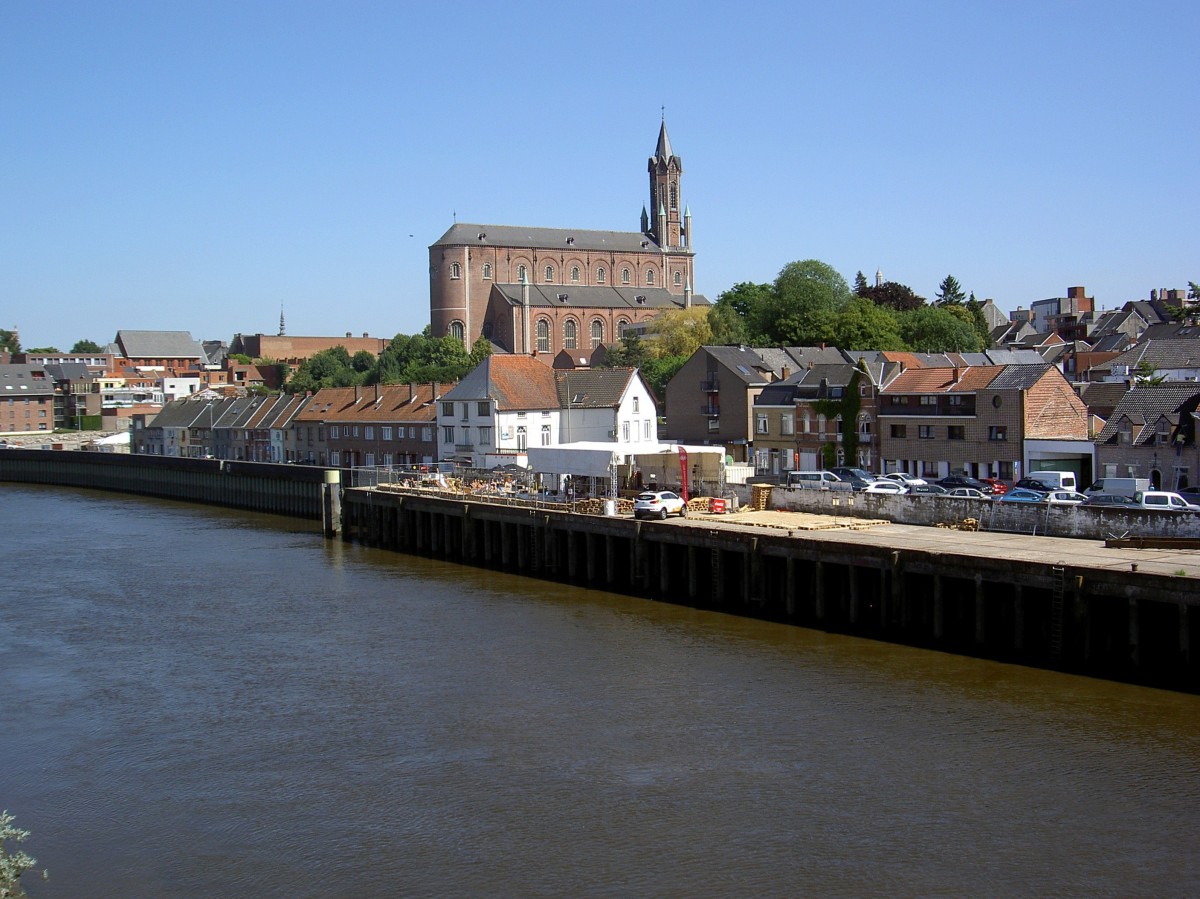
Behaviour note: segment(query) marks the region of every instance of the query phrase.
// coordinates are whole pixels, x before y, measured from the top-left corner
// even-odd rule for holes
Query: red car
[[[1004,482],[996,478],[980,478],[980,480],[993,488],[993,496],[1002,496],[1008,492],[1008,487]]]

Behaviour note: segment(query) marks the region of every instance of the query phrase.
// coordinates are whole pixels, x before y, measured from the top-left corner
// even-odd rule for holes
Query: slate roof
[[[1030,365],[1009,365],[1004,367],[987,386],[991,389],[1012,389],[1024,391],[1031,388],[1042,379],[1052,367],[1044,363]]]
[[[0,365],[0,400],[21,397],[52,395],[54,391],[54,382],[42,365],[18,364]]]
[[[162,408],[152,419],[147,422],[147,427],[154,428],[189,428],[202,419],[206,425],[210,404],[215,401],[198,400],[189,398],[175,400],[166,404]]]
[[[557,384],[558,408],[565,408],[569,405],[575,408],[614,408],[619,405],[636,373],[634,369],[583,369],[579,370],[559,370],[555,372]]]
[[[71,362],[45,364],[44,368],[52,379],[56,381],[75,381],[92,380],[93,376],[88,366],[83,363]]]
[[[566,252],[570,250],[633,253],[657,252],[660,248],[651,235],[638,232],[551,228],[469,223],[455,223],[430,247],[447,246],[477,246],[518,247],[534,249],[549,249]],[[675,249],[671,252],[677,255],[691,251]]]
[[[208,361],[203,348],[187,331],[156,331],[122,330],[117,332],[117,343],[120,348],[119,354],[127,358],[174,358],[193,359],[203,362]]]
[[[1150,425],[1149,429],[1142,426],[1134,438],[1134,445],[1145,442],[1154,431],[1153,427],[1163,416],[1173,416],[1173,424],[1179,421],[1174,415],[1200,393],[1200,382],[1175,382],[1158,385],[1140,387],[1129,390],[1119,402],[1097,438],[1097,442],[1106,443],[1116,441],[1121,422],[1126,419],[1139,426]]]
[[[1128,391],[1128,387],[1122,382],[1087,382],[1076,385],[1077,392],[1089,412],[1107,419]]]
[[[581,309],[598,308],[658,308],[663,309],[684,307],[684,297],[661,287],[601,286],[529,284],[529,301],[531,307],[577,308]],[[492,290],[513,306],[523,305],[524,284],[493,284]],[[710,305],[708,299],[701,295],[693,294],[692,305],[705,306]],[[638,297],[645,298],[639,302]]]
[[[1131,372],[1140,362],[1146,362],[1156,369],[1171,369],[1200,368],[1200,340],[1193,338],[1142,341],[1105,365],[1112,366],[1129,365]]]

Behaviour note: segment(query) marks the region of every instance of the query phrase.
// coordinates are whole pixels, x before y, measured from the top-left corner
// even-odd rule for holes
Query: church
[[[492,342],[497,352],[535,356],[549,364],[589,365],[592,354],[601,346],[619,340],[627,327],[644,322],[667,310],[709,304],[706,298],[693,294],[693,248],[691,214],[681,199],[682,160],[672,150],[664,119],[649,164],[649,207],[643,207],[639,232],[625,232],[456,223],[429,248],[431,332],[436,336],[453,335],[469,346],[481,335]]]

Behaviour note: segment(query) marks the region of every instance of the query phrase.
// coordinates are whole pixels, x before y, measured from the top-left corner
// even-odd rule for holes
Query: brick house
[[[0,434],[31,434],[53,431],[55,418],[55,383],[42,365],[14,364],[0,365]]]
[[[328,465],[344,467],[406,467],[437,461],[436,417],[438,400],[453,386],[448,384],[417,383],[411,384],[322,389],[314,395],[310,414],[306,412],[299,418],[310,419],[316,416],[324,428]]]
[[[1156,488],[1175,490],[1194,484],[1200,471],[1200,450],[1197,446],[1195,414],[1200,403],[1200,384],[1192,383],[1167,383],[1130,389],[1119,401],[1096,440],[1097,477],[1136,477],[1149,479]]]
[[[1085,483],[1092,479],[1092,451],[1088,436],[1088,411],[1057,368],[1043,365],[1009,365],[962,368],[930,368],[904,371],[881,391],[878,415],[881,459],[889,472],[897,470],[934,478],[960,473],[976,477],[996,477],[1010,482],[1030,470],[1061,467],[1076,470]]]

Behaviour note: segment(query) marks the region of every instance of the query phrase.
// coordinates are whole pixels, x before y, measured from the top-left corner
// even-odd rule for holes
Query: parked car
[[[964,475],[950,475],[937,481],[939,485],[949,490],[960,487],[967,487],[976,489],[985,494],[990,495],[993,491],[992,487],[984,482],[972,477]]]
[[[1087,499],[1087,495],[1071,490],[1051,490],[1045,497],[1046,502],[1053,505],[1078,505],[1082,503]]]
[[[1077,485],[1075,473],[1068,471],[1046,470],[1039,470],[1028,473],[1027,477],[1042,482],[1047,490],[1077,490]]]
[[[908,493],[911,495],[942,495],[948,492],[946,489],[936,484],[920,483],[922,484],[914,484],[908,487]]]
[[[851,467],[836,467],[828,470],[837,476],[840,480],[850,483],[854,490],[860,491],[876,481],[875,476],[863,469]]]
[[[1092,483],[1084,492],[1091,494],[1101,493],[1122,495],[1132,499],[1137,493],[1153,489],[1150,479],[1144,478],[1114,478],[1101,478]]]
[[[1134,499],[1141,508],[1183,512],[1184,511],[1200,511],[1200,505],[1194,505],[1190,503],[1177,493],[1165,491],[1146,491],[1137,494]]]
[[[908,487],[927,485],[928,482],[924,479],[917,476],[903,472],[892,472],[880,475],[878,479],[894,481]]]
[[[998,496],[1003,495],[1008,492],[1008,487],[1003,481],[997,478],[992,478],[981,478],[980,480],[992,487],[992,496]]]
[[[948,497],[981,500],[990,500],[989,496],[985,494],[980,490],[972,487],[956,487],[947,491],[945,495]]]
[[[821,470],[819,471],[788,471],[787,476],[787,486],[792,487],[799,487],[829,489],[834,484],[842,484],[841,479],[830,471]]]
[[[1093,493],[1081,504],[1082,506],[1097,507],[1106,507],[1123,508],[1136,507],[1137,503],[1130,497],[1119,494],[1111,493]]]
[[[635,518],[653,518],[666,519],[669,514],[677,514],[682,517],[687,515],[687,505],[681,497],[670,491],[642,492],[636,497],[633,508],[633,514]]]
[[[1027,477],[1019,479],[1013,487],[1043,493],[1048,492],[1050,488],[1047,487],[1043,481]]]
[[[909,489],[901,484],[888,480],[879,480],[869,484],[861,490],[862,493],[877,494],[903,495],[908,493]]]
[[[1041,503],[1045,501],[1046,494],[1039,491],[1017,487],[1002,496],[996,501],[1004,503]]]

